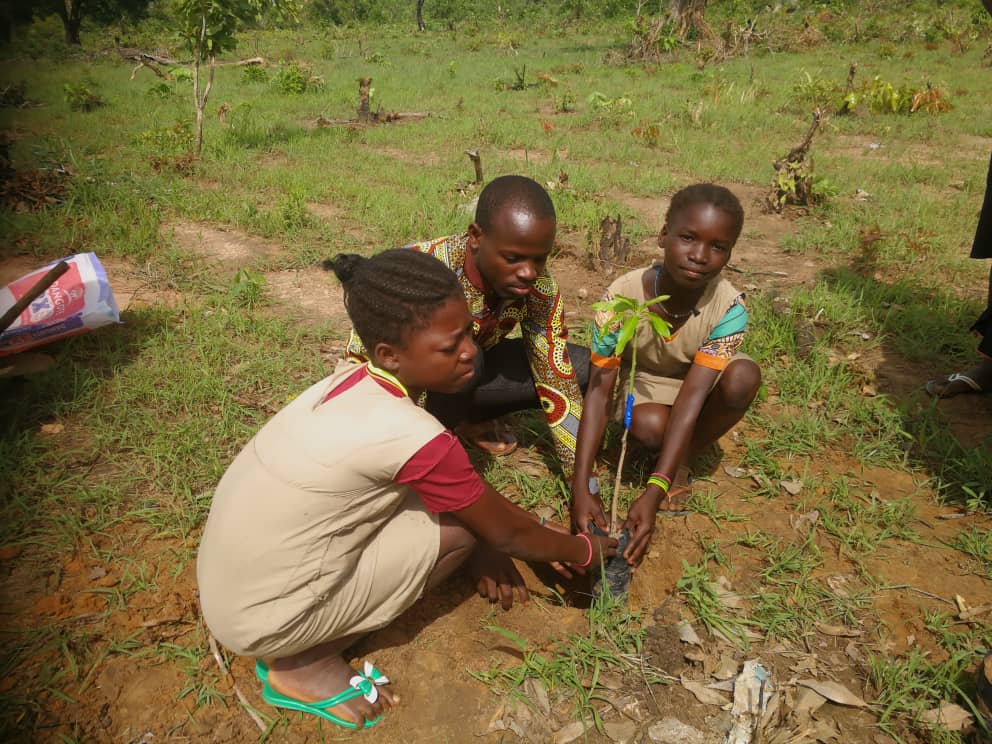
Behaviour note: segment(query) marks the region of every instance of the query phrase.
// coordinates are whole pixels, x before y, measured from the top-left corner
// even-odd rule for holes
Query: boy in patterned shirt
[[[582,393],[588,381],[589,349],[567,343],[568,333],[560,290],[545,267],[556,235],[556,214],[550,196],[538,183],[526,177],[510,175],[495,179],[481,191],[474,219],[465,233],[405,246],[432,255],[457,273],[473,318],[472,336],[483,353],[476,355],[476,374],[466,390],[457,394],[428,394],[425,408],[475,446],[494,455],[510,454],[517,445],[512,433],[500,431],[494,420],[509,412],[541,406],[548,422],[557,454],[566,477],[571,477],[578,429],[582,411]],[[359,363],[366,360],[366,353],[355,333],[351,334],[346,357]],[[522,338],[506,338],[519,324]]]

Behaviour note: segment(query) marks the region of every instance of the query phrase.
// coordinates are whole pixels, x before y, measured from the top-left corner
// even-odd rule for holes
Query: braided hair
[[[412,249],[398,248],[384,251],[368,258],[355,254],[342,253],[323,262],[324,269],[333,271],[344,287],[346,309],[356,332],[369,353],[381,342],[402,347],[410,331],[426,327],[435,311],[448,300],[462,295],[462,290],[455,274],[435,257]]]
[[[673,196],[665,217],[666,224],[671,224],[672,220],[683,210],[695,204],[709,204],[729,215],[734,221],[734,243],[740,235],[744,220],[744,210],[738,198],[727,188],[711,183],[698,183],[683,188]]]
[[[543,219],[556,219],[556,212],[552,201],[546,190],[537,182],[527,177],[516,175],[499,176],[485,186],[480,194],[476,209],[474,222],[485,232],[489,232],[497,215],[504,209],[513,209]]]

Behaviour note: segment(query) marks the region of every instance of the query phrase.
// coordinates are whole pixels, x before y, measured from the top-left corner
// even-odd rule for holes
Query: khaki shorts
[[[438,560],[440,545],[440,524],[438,516],[427,511],[416,494],[411,494],[397,511],[363,547],[354,571],[330,593],[315,593],[307,586],[289,596],[270,600],[274,610],[281,602],[291,607],[293,620],[277,628],[267,622],[269,614],[264,606],[229,614],[215,610],[209,619],[210,628],[222,643],[237,654],[254,657],[284,657],[348,635],[361,635],[385,626],[416,602],[423,594],[427,580]]]
[[[644,403],[656,403],[669,406],[673,405],[684,381],[683,379],[659,376],[646,372],[636,372],[634,379],[634,406]],[[613,398],[613,420],[622,423],[627,391],[627,378],[630,370],[621,368],[619,384]],[[739,351],[732,358],[728,364],[741,360],[748,360],[753,361],[751,357]],[[711,390],[720,380],[727,367],[723,368],[714,380]]]

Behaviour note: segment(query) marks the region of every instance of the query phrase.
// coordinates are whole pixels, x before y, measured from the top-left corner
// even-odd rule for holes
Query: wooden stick
[[[41,295],[60,277],[68,271],[69,265],[64,261],[60,261],[43,276],[18,300],[0,318],[0,333],[6,331],[29,305]]]
[[[213,636],[208,633],[208,643],[213,656],[222,673],[226,678],[230,678],[235,693],[240,703],[255,723],[261,732],[266,732],[266,726],[258,715],[253,709],[247,699],[241,691],[229,670],[223,660],[216,642]]]
[[[481,157],[478,150],[474,149],[469,149],[464,152],[471,160],[473,164],[475,173],[475,179],[474,184],[479,185],[483,184],[483,173],[481,161]]]

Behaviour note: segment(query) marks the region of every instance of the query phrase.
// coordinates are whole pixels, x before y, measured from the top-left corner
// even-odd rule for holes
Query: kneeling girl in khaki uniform
[[[217,639],[236,653],[253,657],[267,703],[315,714],[350,729],[371,726],[399,699],[383,686],[389,679],[367,661],[361,672],[349,668],[341,653],[363,634],[386,625],[469,558],[479,592],[510,606],[514,587],[521,601],[528,597],[522,579],[508,556],[531,561],[561,562],[580,569],[615,553],[615,541],[547,529],[477,476],[457,438],[416,402],[426,392],[456,393],[474,376],[476,347],[472,340],[472,319],[456,275],[433,256],[397,248],[369,258],[340,254],[330,265],[344,285],[347,311],[371,359],[361,366],[346,365],[298,396],[255,435],[229,467],[216,491],[198,555],[197,572],[204,618]]]

